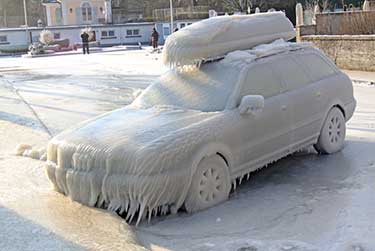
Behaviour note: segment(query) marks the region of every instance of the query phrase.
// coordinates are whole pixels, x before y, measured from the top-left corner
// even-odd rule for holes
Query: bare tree
[[[330,7],[330,3],[329,0],[323,0],[322,5],[322,12],[323,12],[327,11]]]
[[[330,0],[306,0],[305,3],[304,9],[313,11],[315,6],[317,5],[321,8],[322,12],[324,12],[334,7]]]
[[[0,3],[0,16],[2,20],[2,25],[0,22],[0,26],[6,27],[8,26],[7,21],[7,9],[10,7],[8,6],[11,1],[12,0],[1,0]]]
[[[263,8],[267,3],[267,1],[265,0],[222,0],[224,6],[227,10],[234,11],[246,12],[250,6],[251,10],[252,9],[256,7]]]

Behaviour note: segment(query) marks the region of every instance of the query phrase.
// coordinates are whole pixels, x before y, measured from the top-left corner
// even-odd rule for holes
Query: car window
[[[261,95],[265,98],[271,97],[279,94],[281,90],[281,86],[280,82],[273,73],[271,67],[267,64],[261,64],[259,65],[255,65],[250,68],[245,79],[245,81],[242,86],[241,97],[248,95]]]
[[[241,69],[219,62],[205,63],[198,69],[189,69],[181,71],[172,70],[162,75],[155,83],[150,86],[133,102],[135,106],[142,108],[149,108],[155,106],[174,106],[207,112],[221,111],[225,109],[227,102],[236,86]]]
[[[302,56],[297,58],[301,62],[306,65],[307,71],[308,73],[311,77],[314,82],[335,73],[335,71],[331,65],[329,64],[323,59],[318,55],[314,54],[310,53],[312,54],[306,54]]]
[[[289,56],[287,57],[283,57],[276,60],[272,63],[272,66],[277,75],[283,80],[286,85],[288,91],[289,90],[293,90],[306,86],[310,81],[309,79],[303,70],[297,63],[294,59]]]

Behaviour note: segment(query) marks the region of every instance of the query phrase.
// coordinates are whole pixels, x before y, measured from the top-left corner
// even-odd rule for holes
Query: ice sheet
[[[348,138],[344,152],[329,156],[321,156],[311,153],[293,155],[257,173],[247,182],[239,187],[226,203],[202,212],[189,216],[183,213],[177,217],[156,217],[151,225],[146,223],[137,230],[145,246],[153,251],[168,250],[179,251],[198,250],[215,251],[220,250],[231,251],[235,250],[282,251],[288,250],[311,251],[375,250],[374,237],[375,199],[374,194],[375,186],[374,149],[375,145],[374,86],[355,85],[355,94],[359,105],[353,118],[348,125]],[[111,250],[132,250],[126,245],[127,231],[118,234],[121,219],[109,220],[103,216],[105,212],[90,213],[87,207],[73,202],[50,191],[40,162],[12,156],[18,142],[41,143],[42,139],[39,134],[32,137],[30,131],[35,133],[44,130],[34,124],[16,120],[22,110],[7,96],[2,92],[1,110],[10,116],[1,115],[0,126],[3,132],[0,155],[1,179],[0,214],[1,223],[0,234],[2,247],[6,250],[97,250],[101,247]],[[134,74],[161,74],[160,64],[143,54],[134,54],[135,50],[122,53],[91,54],[89,59],[80,55],[26,60],[18,57],[0,59],[2,75],[14,81],[24,94],[31,90],[26,97],[54,133],[84,120],[89,116],[65,111],[84,111],[92,116],[103,111],[103,105],[89,105],[88,98],[95,101],[108,95],[100,92],[107,83],[118,86],[126,85],[143,89],[147,80],[134,83],[132,75],[113,79],[114,74],[119,71]],[[83,92],[82,83],[98,90],[98,94]],[[109,99],[115,108],[119,91],[113,91]],[[52,77],[65,74],[61,69],[74,75],[69,80]],[[47,105],[55,109],[40,108],[39,104]],[[63,103],[59,91],[65,89]],[[51,76],[51,78],[40,80],[39,76]],[[354,76],[359,79],[364,73],[359,73]],[[81,248],[69,243],[83,244]],[[98,70],[102,77],[97,79]],[[88,79],[88,74],[96,77]],[[120,89],[122,94],[128,90]],[[39,227],[39,223],[47,228]]]

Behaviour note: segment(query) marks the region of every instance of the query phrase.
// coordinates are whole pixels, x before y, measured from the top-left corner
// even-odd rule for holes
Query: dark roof
[[[61,3],[57,0],[42,0],[42,4],[53,3]]]

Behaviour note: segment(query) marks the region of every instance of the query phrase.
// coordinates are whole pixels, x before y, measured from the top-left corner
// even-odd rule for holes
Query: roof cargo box
[[[293,25],[283,12],[272,12],[270,13],[263,13],[248,15],[243,15],[221,16],[211,18],[195,23],[176,32],[169,36],[165,43],[163,51],[163,62],[171,67],[187,65],[191,65],[206,59],[222,56],[231,51],[249,49],[257,45],[271,42],[277,39],[289,40],[295,37],[295,31]]]

